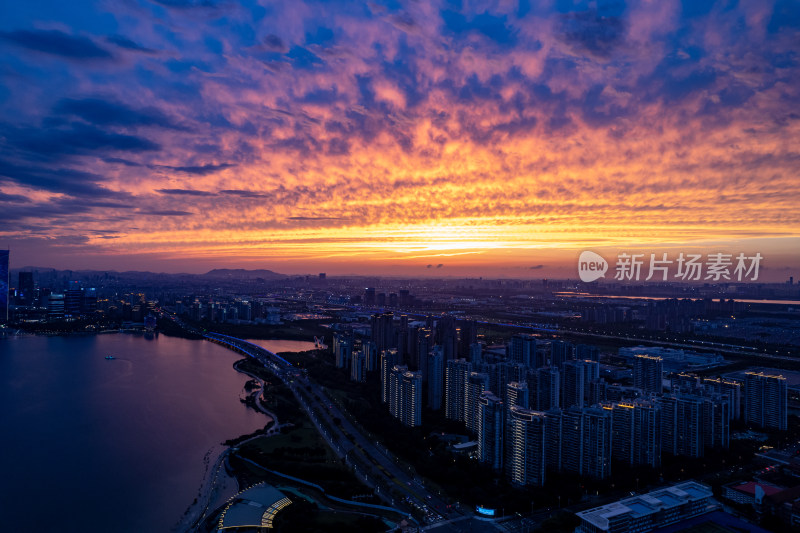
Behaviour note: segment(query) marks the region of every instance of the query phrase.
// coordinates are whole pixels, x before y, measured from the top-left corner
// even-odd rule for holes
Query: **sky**
[[[793,0],[687,1],[327,1],[127,0],[48,2],[4,2],[0,24],[0,246],[11,250],[11,265],[201,273],[213,268],[267,268],[278,272],[425,276],[574,277],[579,252],[590,249],[610,258],[624,252],[762,254],[762,280],[800,279],[800,6]]]

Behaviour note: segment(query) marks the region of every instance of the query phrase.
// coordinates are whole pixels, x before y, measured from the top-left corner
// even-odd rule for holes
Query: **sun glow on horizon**
[[[623,7],[577,6],[567,14],[540,4],[523,13],[501,2],[474,12],[434,2],[401,2],[391,7],[317,4],[310,10],[300,3],[275,3],[269,16],[258,16],[232,3],[223,8],[138,6],[133,18],[128,5],[106,4],[102,16],[86,6],[75,6],[82,20],[52,31],[38,30],[38,13],[28,12],[30,28],[0,27],[7,72],[27,72],[8,83],[0,129],[0,237],[15,248],[18,264],[47,264],[60,259],[125,266],[129,260],[217,264],[225,260],[270,261],[300,269],[305,264],[355,264],[378,271],[391,265],[429,266],[425,261],[446,258],[449,264],[525,268],[532,256],[564,261],[579,249],[737,248],[740,242],[759,242],[772,251],[800,236],[800,190],[797,163],[800,123],[793,112],[800,100],[800,68],[790,61],[796,29],[774,12],[757,16],[741,5],[724,12],[685,14],[667,1]],[[105,35],[109,15],[130,42],[126,48]],[[783,266],[800,266],[800,249],[791,246],[781,251]],[[51,45],[54,37],[73,46],[67,52]],[[175,30],[168,39],[161,34],[164,23]]]

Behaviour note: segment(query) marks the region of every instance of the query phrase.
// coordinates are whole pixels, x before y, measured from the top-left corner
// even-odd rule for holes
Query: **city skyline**
[[[800,80],[794,35],[800,22],[789,1],[724,5],[669,2],[529,3],[273,3],[168,1],[152,2],[15,5],[0,22],[0,140],[0,247],[12,249],[12,267],[41,266],[199,273],[220,267],[265,268],[284,273],[574,278],[578,253],[589,248],[610,259],[619,252],[763,254],[761,281],[785,282],[800,265],[800,192],[796,171]]]

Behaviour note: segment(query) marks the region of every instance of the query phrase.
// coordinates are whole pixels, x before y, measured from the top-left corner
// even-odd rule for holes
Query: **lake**
[[[267,417],[245,407],[239,400],[248,378],[231,367],[240,356],[214,343],[163,336],[148,339],[141,335],[116,333],[87,336],[59,337],[12,337],[0,340],[0,511],[3,531],[43,531],[55,528],[61,531],[167,532],[175,525],[196,496],[205,472],[204,456],[222,442],[264,427]],[[272,351],[298,351],[313,348],[313,343],[296,341],[257,341]]]

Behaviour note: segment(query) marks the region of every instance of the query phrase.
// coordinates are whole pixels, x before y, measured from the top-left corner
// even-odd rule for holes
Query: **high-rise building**
[[[508,478],[514,484],[523,486],[528,485],[543,486],[546,476],[546,456],[545,452],[546,418],[545,413],[514,406],[509,411],[508,427],[507,434],[510,440],[505,444],[510,450],[508,456],[509,462],[505,465]]]
[[[381,388],[381,399],[382,403],[388,403],[390,400],[390,382],[389,378],[391,370],[397,363],[396,350],[382,350],[380,357],[379,368]]]
[[[375,287],[367,287],[365,291],[364,301],[366,306],[375,306]]]
[[[430,353],[427,358],[427,393],[428,407],[433,410],[439,410],[442,404],[443,388],[445,370],[444,367],[444,358],[441,348],[437,346]]]
[[[599,350],[596,346],[580,344],[575,346],[575,351],[576,359],[584,360],[599,361]]]
[[[512,381],[505,386],[505,403],[507,407],[516,406],[527,409],[530,405],[529,400],[529,389],[526,382],[518,382]]]
[[[428,365],[427,360],[429,353],[434,349],[433,336],[431,330],[427,328],[417,328],[415,335],[415,347],[412,351],[415,355],[416,362],[418,366],[418,370],[422,372],[425,380],[428,379],[426,374]]]
[[[566,409],[574,406],[583,407],[585,396],[584,388],[586,380],[585,375],[585,367],[580,361],[570,360],[563,363],[561,367],[561,382],[562,401],[561,406]]]
[[[394,316],[392,313],[379,313],[371,316],[371,339],[376,345],[379,352],[386,349],[395,348],[396,339],[394,333],[394,328],[393,324]]]
[[[530,368],[538,368],[540,362],[537,358],[537,345],[535,336],[528,334],[514,334],[511,338],[508,350],[511,362],[525,365]]]
[[[366,356],[363,350],[359,351],[353,352],[351,358],[350,371],[350,379],[353,381],[362,382],[366,381]]]
[[[610,475],[610,462],[612,451],[612,414],[610,408],[583,408],[573,407],[565,410],[552,410],[547,412],[550,426],[555,430],[560,423],[560,439],[548,439],[547,454],[548,468],[557,469],[560,463],[560,470],[603,480]],[[556,444],[560,444],[560,461],[555,449]]]
[[[560,469],[564,471],[579,474],[583,474],[583,469],[584,423],[582,409],[576,407],[560,410],[561,420],[561,429],[560,448],[561,452]]]
[[[403,424],[410,427],[416,427],[421,425],[422,391],[422,377],[420,373],[416,372],[407,371],[402,374],[400,419]]]
[[[83,291],[83,299],[81,305],[81,313],[85,315],[91,315],[97,311],[97,292],[96,288],[85,288]]]
[[[400,326],[396,328],[392,326],[393,346],[398,350],[398,357],[404,364],[411,365],[414,370],[418,370],[418,361],[416,357],[412,357],[412,353],[408,349],[408,340],[409,334],[408,319],[407,315],[400,315]]]
[[[405,425],[411,427],[421,426],[422,375],[418,373],[409,371],[405,365],[394,365],[390,371],[389,376],[389,409],[391,414]]]
[[[612,406],[612,457],[616,460],[632,465],[645,465],[657,468],[661,462],[661,428],[660,403],[640,400],[630,402],[622,402]]]
[[[510,381],[508,372],[510,364],[502,363],[483,363],[477,368],[482,372],[488,374],[490,379],[489,386],[489,390],[496,391],[504,391],[506,384]],[[503,392],[499,392],[500,395],[504,394]]]
[[[471,351],[470,346],[477,343],[477,322],[474,320],[465,320],[459,322],[458,341],[458,357],[471,360]]]
[[[576,359],[577,363],[584,368],[583,403],[584,406],[590,406],[598,402],[590,401],[593,397],[592,392],[596,390],[593,384],[596,384],[601,380],[600,375],[600,367],[599,362],[591,360]]]
[[[389,410],[391,415],[396,418],[400,418],[401,404],[401,391],[402,393],[401,378],[402,374],[407,371],[407,367],[404,365],[395,364],[389,369],[387,377],[387,395]]]
[[[472,363],[474,367],[477,367],[483,363],[483,359],[482,352],[483,346],[479,343],[474,343],[469,345],[469,356],[468,360]]]
[[[665,396],[661,399],[662,437],[662,450],[675,456],[700,457],[704,456],[703,431],[703,398],[698,396],[685,394],[672,394]]]
[[[467,379],[465,394],[464,421],[468,431],[474,434],[478,433],[478,401],[482,393],[488,389],[489,378],[486,373],[470,372]]]
[[[365,356],[365,368],[366,372],[373,372],[378,370],[378,353],[377,346],[374,342],[370,341],[363,341],[362,344],[362,351]]]
[[[503,386],[508,383],[513,381],[516,382],[526,382],[530,368],[520,363],[514,363],[504,362],[497,365],[505,367],[503,373],[505,377]],[[497,390],[501,390],[502,388],[499,382]]]
[[[500,470],[503,465],[503,458],[504,408],[503,401],[489,391],[484,391],[478,400],[478,455],[481,462],[488,464],[495,470]]]
[[[637,401],[635,413],[635,431],[633,464],[640,465],[646,465],[656,469],[661,466],[662,439],[661,432],[661,404],[657,402],[651,402]]]
[[[445,373],[445,414],[446,418],[463,422],[465,419],[465,397],[467,381],[469,374],[472,370],[472,365],[464,359],[446,360]]]
[[[410,367],[419,371],[423,372],[424,379],[426,379],[424,375],[425,371],[424,367],[425,363],[420,360],[419,345],[419,339],[420,327],[413,325],[407,325],[405,338],[406,344],[405,350],[408,363]]]
[[[662,447],[663,451],[677,456],[702,457],[707,449],[730,447],[730,433],[729,400],[727,396],[710,393],[704,395],[680,393],[674,393],[661,398],[661,413]]]
[[[605,401],[607,398],[607,391],[608,385],[603,378],[597,378],[587,382],[585,390],[585,397],[587,405],[592,406]]]
[[[636,435],[635,404],[622,402],[612,406],[612,455],[615,460],[634,465],[634,450]]]
[[[761,372],[746,372],[745,377],[745,422],[769,429],[787,430],[787,381],[782,375],[774,375]]]
[[[561,369],[563,363],[574,358],[573,351],[573,347],[571,343],[565,341],[553,340],[551,344],[550,365]]]
[[[730,403],[728,397],[724,395],[717,395],[712,393],[703,396],[703,444],[705,449],[722,448],[728,448],[730,445],[730,415],[729,417]]]
[[[511,427],[509,424],[511,407],[518,407],[524,409],[528,409],[529,405],[529,390],[526,382],[521,382],[511,381],[504,387],[505,405],[505,412],[504,416],[506,421],[505,428],[506,433],[505,438],[505,464],[508,465],[512,459],[510,455],[512,450],[509,444],[512,442],[509,432]]]
[[[25,306],[31,305],[34,301],[35,293],[34,281],[32,272],[19,272],[18,281],[18,290],[17,294],[19,304]]]
[[[546,432],[545,445],[546,465],[548,470],[552,472],[559,472],[562,467],[562,410],[558,408],[554,408],[545,412],[545,418]]]
[[[78,282],[70,281],[68,289],[65,294],[65,314],[71,316],[77,316],[81,315],[83,296],[83,289]]]
[[[633,362],[633,376],[634,386],[647,393],[662,393],[663,358],[659,357],[646,355],[635,355]]]
[[[8,313],[9,277],[9,250],[0,250],[0,323],[6,323],[8,320]]]
[[[439,318],[436,324],[435,333],[436,343],[442,346],[445,361],[449,361],[457,358],[457,330],[455,317],[446,315]]]
[[[529,379],[529,384],[533,384],[531,391],[531,407],[541,411],[547,411],[551,409],[558,408],[560,404],[560,374],[558,368],[554,367],[543,367],[535,370]]]
[[[587,408],[583,410],[583,453],[581,474],[597,479],[606,479],[610,474],[610,464],[612,449],[612,416],[610,408]]]
[[[410,305],[409,290],[407,289],[400,289],[399,292],[399,304],[401,307],[405,307],[409,305]]]
[[[65,297],[63,293],[51,293],[48,297],[48,318],[63,318],[65,311]]]
[[[333,349],[335,361],[335,366],[338,368],[347,368],[352,357],[354,340],[350,334],[341,334],[337,333],[333,335]]]
[[[741,418],[742,414],[741,404],[742,392],[742,388],[740,383],[736,381],[728,380],[721,378],[711,379],[713,378],[705,378],[702,382],[706,390],[717,394],[727,396],[729,401],[729,415],[731,420],[737,420]]]
[[[700,377],[698,375],[691,373],[686,373],[682,372],[671,376],[671,391],[695,394],[701,387]]]

